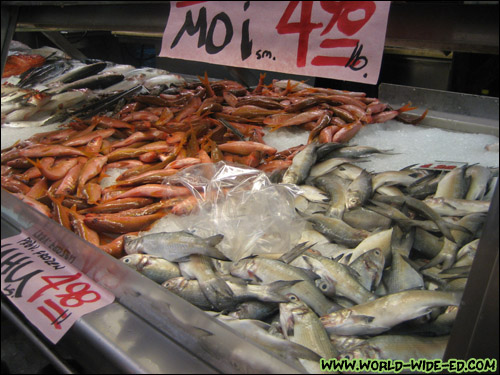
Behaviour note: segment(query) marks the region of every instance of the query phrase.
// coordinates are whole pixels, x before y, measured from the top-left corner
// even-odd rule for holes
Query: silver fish
[[[183,276],[188,278],[197,280],[202,291],[206,298],[212,305],[212,306],[220,311],[223,310],[226,305],[233,297],[233,292],[231,289],[223,279],[215,273],[210,259],[206,256],[197,254],[194,254],[189,256],[189,261],[179,263],[179,267]]]
[[[381,250],[384,256],[386,263],[390,262],[391,256],[391,244],[392,238],[393,228],[389,228],[380,232],[374,233],[370,235],[357,245],[354,249],[351,249],[347,252],[352,255],[346,264],[351,264],[360,256],[364,253],[373,249],[377,248]]]
[[[173,262],[178,261],[192,254],[199,254],[206,255],[210,257],[222,260],[229,260],[226,256],[219,251],[215,246],[223,239],[223,234],[215,235],[207,238],[203,238],[186,231],[179,231],[177,232],[165,232],[149,234],[133,239],[127,236],[124,239],[124,249],[127,254],[141,252],[162,257]]]
[[[248,300],[258,300],[264,302],[272,302],[277,303],[287,301],[285,296],[288,292],[290,287],[294,285],[297,281],[277,281],[270,284],[258,285],[247,284],[240,279],[232,280],[224,277],[225,282],[230,288],[233,294],[232,299],[219,303],[220,310],[233,310],[238,304]],[[202,309],[209,309],[211,304],[205,297],[197,280],[189,280],[182,277],[178,277],[166,281],[161,285],[189,301]]]
[[[354,158],[358,158],[362,156],[377,153],[382,154],[395,155],[391,151],[393,150],[381,150],[373,147],[367,146],[346,146],[333,151],[328,155],[335,157]]]
[[[392,254],[392,261],[390,269],[384,272],[383,281],[387,289],[387,293],[395,293],[407,290],[420,289],[424,289],[424,281],[422,275],[406,262],[399,251],[393,249]]]
[[[174,74],[165,74],[163,75],[157,75],[144,81],[143,86],[148,89],[152,89],[156,86],[163,85],[170,87],[171,85],[180,86],[185,85],[186,81],[181,76]]]
[[[457,251],[464,245],[471,240],[473,236],[485,220],[485,214],[472,214],[464,217],[457,223],[470,231],[470,235],[461,231],[453,230],[454,242],[449,241],[448,238],[445,238],[441,251],[426,265],[421,269],[426,269],[442,263],[442,269],[444,270],[448,269],[455,263]]]
[[[391,228],[392,221],[391,219],[372,210],[364,207],[357,207],[353,209],[344,212],[342,219],[348,224],[354,228],[366,230],[372,232],[376,230],[385,229]]]
[[[372,291],[376,289],[382,279],[383,271],[385,264],[385,258],[382,251],[377,248],[375,248],[364,253],[351,263],[350,267],[359,274],[358,280],[368,291]]]
[[[453,236],[447,224],[433,208],[428,205],[424,202],[409,196],[402,197],[378,197],[377,200],[380,200],[385,203],[393,203],[404,204],[413,210],[417,211],[418,213],[431,220],[434,221],[445,237],[449,239],[450,241],[454,241]]]
[[[408,186],[416,182],[423,177],[421,172],[417,171],[407,170],[402,171],[392,171],[382,172],[375,174],[372,178],[372,187],[373,191],[377,190],[381,186],[393,185],[397,185]]]
[[[411,290],[388,295],[369,302],[331,313],[320,318],[327,331],[338,335],[375,335],[387,331],[397,324],[426,315],[433,307],[448,306],[452,305],[458,306],[461,299],[461,293],[456,293],[425,290]]]
[[[454,265],[454,267],[466,266],[467,265],[472,265],[474,259],[476,254],[477,248],[479,244],[479,238],[478,238],[466,244],[458,250],[457,255],[457,260]]]
[[[132,254],[121,258],[120,260],[128,266],[135,269],[140,273],[156,282],[160,284],[172,278],[180,276],[180,271],[178,265],[156,256],[145,254]]]
[[[254,341],[266,349],[274,353],[288,361],[296,361],[299,357],[313,361],[319,362],[321,356],[314,351],[298,343],[275,336],[269,333],[269,324],[257,320],[245,319],[238,319],[230,316],[218,315],[217,319]]]
[[[445,198],[428,198],[423,201],[426,205],[430,207],[438,214],[444,216],[463,216],[474,213],[487,213],[489,209],[491,201],[480,200],[482,201],[474,200],[457,199]]]
[[[355,160],[347,158],[330,158],[314,165],[311,169],[309,175],[311,177],[318,177],[328,173],[332,171],[340,165],[347,163],[354,162]]]
[[[321,189],[328,193],[330,197],[329,207],[326,212],[326,216],[335,218],[342,219],[343,217],[346,205],[346,191],[347,187],[342,179],[339,177],[330,173],[316,178],[312,181],[316,186]]]
[[[353,209],[362,205],[371,197],[372,193],[372,177],[370,173],[364,170],[351,182],[347,189],[346,198],[346,209],[349,210]]]
[[[313,228],[324,235],[331,241],[340,244],[352,247],[357,245],[369,236],[369,232],[361,229],[354,228],[339,219],[319,214],[308,215],[300,214],[313,224]]]
[[[323,203],[329,200],[329,198],[328,194],[327,194],[321,190],[313,186],[307,185],[300,185],[299,187],[300,191],[299,194],[309,201],[319,203]]]
[[[261,320],[265,319],[270,315],[277,311],[279,305],[276,303],[269,303],[258,301],[245,301],[247,302],[240,303],[233,312],[229,313],[229,316],[239,319],[256,319]]]
[[[469,200],[481,200],[484,196],[486,192],[489,180],[491,176],[491,172],[489,168],[483,167],[479,165],[475,165],[468,167],[465,173],[466,177],[470,178],[470,183],[469,188],[464,198],[464,199]]]
[[[344,352],[339,355],[339,359],[383,359],[400,360],[406,362],[416,358],[424,358],[429,360],[436,359],[442,359],[450,336],[431,337],[427,337],[404,335],[381,335],[367,340],[363,343]]]
[[[296,284],[291,287],[290,292],[298,296],[318,314],[323,315],[326,311],[340,308],[334,303],[326,299],[324,295],[317,289],[313,281],[305,271],[299,268],[289,265],[277,260],[256,257],[241,260],[233,264],[231,271],[232,275],[248,280],[258,281],[264,283],[270,283],[281,280],[304,280]]]
[[[438,184],[436,192],[434,195],[435,198],[444,198],[459,199],[463,199],[467,192],[467,188],[468,184],[465,175],[467,165],[463,165],[452,170],[445,175]]]
[[[292,294],[290,296],[290,302],[280,304],[280,322],[283,333],[290,341],[300,344],[308,348],[324,358],[335,358],[338,354],[337,350],[334,348],[326,331],[318,317],[308,306],[308,305]],[[319,369],[319,361],[301,360],[302,365],[311,373],[317,373]]]
[[[293,184],[299,185],[308,177],[311,167],[315,164],[317,156],[316,151],[318,147],[318,143],[311,143],[302,150],[295,155],[293,159],[292,164],[286,171],[282,179],[282,183]]]
[[[346,266],[328,258],[311,254],[303,255],[303,259],[309,264],[311,270],[315,273],[319,275],[322,279],[330,281],[334,285],[335,295],[345,297],[359,304],[373,299],[376,297],[360,284],[355,271],[350,269]]]
[[[123,80],[123,75],[119,74],[114,74],[109,74],[95,75],[88,77],[84,78],[61,86],[56,88],[47,90],[46,92],[54,94],[61,93],[66,91],[84,88],[93,89],[105,88],[112,85],[117,83]]]

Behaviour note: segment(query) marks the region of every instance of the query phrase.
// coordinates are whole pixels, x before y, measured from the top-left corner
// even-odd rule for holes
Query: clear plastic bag
[[[199,209],[195,213],[185,216],[168,215],[157,222],[150,232],[188,230],[203,238],[217,234],[223,234],[224,238],[217,247],[229,258],[235,261],[250,255],[266,253],[283,254],[296,244],[304,227],[304,222],[296,213],[294,207],[294,192],[289,187],[271,183],[265,173],[252,168],[220,162],[213,164],[200,164],[189,167],[166,179],[163,184],[185,185],[197,197]]]

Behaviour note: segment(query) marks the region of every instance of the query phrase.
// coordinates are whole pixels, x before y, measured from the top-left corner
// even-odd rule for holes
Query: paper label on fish
[[[462,162],[446,161],[434,161],[436,162],[418,164],[415,166],[411,168],[414,169],[423,169],[430,170],[449,171],[462,166],[467,163]]]
[[[261,2],[238,1],[224,2],[190,1],[172,2],[162,40],[162,48],[159,56],[241,67],[360,82],[367,84],[377,84],[384,47],[390,1],[354,1],[345,2],[309,1],[283,1]]]
[[[1,278],[1,284],[2,292],[48,340],[56,344],[81,316],[110,304],[116,297],[75,268],[34,238],[23,232],[17,235],[1,240],[2,253],[1,258],[2,273]]]

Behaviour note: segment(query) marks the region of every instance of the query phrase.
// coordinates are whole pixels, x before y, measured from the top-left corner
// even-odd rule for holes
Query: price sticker
[[[83,315],[103,307],[113,302],[115,296],[107,290],[103,288],[60,257],[50,251],[35,238],[25,233],[1,240],[1,286],[2,292],[26,317],[37,328],[53,343],[57,343],[77,320]]]
[[[412,169],[421,169],[439,171],[450,171],[466,164],[466,163],[461,162],[447,161],[437,161],[429,163],[418,164]]]
[[[160,56],[225,65],[360,82],[368,84],[376,84],[379,76],[384,46],[390,2],[386,1],[275,1],[264,2],[236,1],[227,2],[216,1],[178,1],[172,3],[163,36]]]

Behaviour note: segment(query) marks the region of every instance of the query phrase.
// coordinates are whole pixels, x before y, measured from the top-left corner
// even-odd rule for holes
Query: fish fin
[[[408,170],[417,165],[419,164],[417,163],[413,164],[412,164],[401,169],[400,170],[400,171],[407,170]]]
[[[296,358],[309,360],[312,361],[319,362],[321,358],[321,356],[315,352],[308,348],[299,344],[289,341],[290,344],[288,349],[288,353],[292,358],[296,359]]]
[[[411,102],[410,102],[406,104],[405,105],[398,109],[396,110],[400,113],[417,109],[419,107],[411,107]]]
[[[223,240],[224,236],[223,234],[219,234],[206,238],[207,244],[210,246],[214,246],[218,244]],[[227,260],[226,258],[225,260]]]
[[[279,260],[287,264],[289,264],[295,259],[316,244],[316,243],[312,245],[308,246],[307,245],[308,241],[300,243],[287,252],[282,255],[278,260]]]

